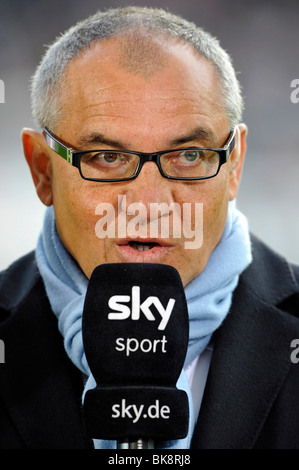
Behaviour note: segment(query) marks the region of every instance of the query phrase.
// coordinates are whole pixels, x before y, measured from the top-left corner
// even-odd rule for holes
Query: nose
[[[134,203],[134,210],[138,210],[138,204],[140,204],[140,208],[146,209],[149,219],[151,204],[156,203],[156,204],[165,203],[169,205],[173,202],[173,182],[162,176],[155,162],[145,162],[138,176],[127,184],[125,193],[126,197],[126,210],[130,215],[130,205]],[[163,212],[159,215],[163,216]]]

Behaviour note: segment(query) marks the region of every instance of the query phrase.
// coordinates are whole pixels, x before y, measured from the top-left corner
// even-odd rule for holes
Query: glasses
[[[184,148],[151,153],[147,153],[113,150],[106,150],[74,151],[66,146],[58,140],[50,133],[48,129],[43,129],[46,141],[49,147],[72,165],[78,168],[82,178],[87,180],[103,182],[115,182],[131,180],[138,176],[145,162],[151,161],[156,163],[162,176],[169,179],[190,181],[193,180],[202,180],[215,177],[218,173],[222,165],[228,161],[235,145],[235,129],[230,132],[227,142],[223,148]]]

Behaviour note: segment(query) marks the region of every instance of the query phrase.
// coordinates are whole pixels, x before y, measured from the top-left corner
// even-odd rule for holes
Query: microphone
[[[83,342],[87,361],[97,385],[94,389],[86,391],[83,406],[83,416],[87,435],[94,439],[117,440],[118,449],[131,448],[153,448],[154,441],[181,439],[188,434],[189,410],[188,397],[186,392],[176,388],[176,384],[182,370],[188,346],[189,332],[189,322],[187,304],[181,279],[177,270],[170,266],[160,264],[138,263],[115,263],[101,265],[95,268],[90,279],[85,300],[82,323]]]

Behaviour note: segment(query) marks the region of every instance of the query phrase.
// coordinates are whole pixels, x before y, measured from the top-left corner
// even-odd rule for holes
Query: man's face
[[[53,198],[57,228],[62,241],[89,278],[96,266],[104,263],[125,262],[153,262],[171,265],[179,270],[184,286],[203,270],[211,253],[220,239],[225,225],[229,200],[236,196],[238,179],[230,161],[222,166],[218,175],[212,179],[192,182],[168,180],[162,176],[154,162],[145,163],[138,177],[130,181],[111,183],[87,181],[81,178],[79,171],[68,163],[42,143],[44,154],[47,158],[46,172],[50,183],[51,198],[40,197],[46,205]],[[64,98],[64,118],[54,131],[56,136],[75,150],[106,149],[119,149],[144,152],[154,152],[169,149],[193,147],[222,147],[228,139],[230,129],[226,114],[220,105],[220,87],[216,72],[210,63],[193,52],[191,48],[178,44],[168,46],[166,65],[148,76],[132,72],[117,64],[118,40],[112,39],[95,45],[71,62],[66,73],[67,89]],[[151,205],[164,202],[169,206],[174,202],[180,209],[183,218],[183,204],[188,203],[194,214],[196,203],[203,203],[203,243],[194,249],[186,249],[186,234],[174,239],[171,228],[168,237],[159,236],[151,240],[149,231]],[[129,232],[125,238],[111,237],[99,238],[96,233],[97,223],[101,217],[95,208],[104,203],[114,208],[115,215],[124,214],[133,202],[148,210],[148,215],[142,222],[142,236],[133,238]],[[144,250],[134,244],[134,240],[147,246],[150,241],[157,243],[153,248]],[[209,130],[210,138],[199,138],[194,132],[202,129]],[[127,223],[139,213],[125,215]],[[172,213],[169,212],[169,224],[172,228]]]

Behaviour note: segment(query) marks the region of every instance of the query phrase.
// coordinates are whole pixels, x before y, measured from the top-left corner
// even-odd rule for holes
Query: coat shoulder
[[[17,260],[6,269],[0,273],[0,312],[12,310],[18,306],[40,279],[40,275],[38,269],[35,258],[35,253],[33,251]],[[4,314],[0,314],[0,322]]]
[[[299,316],[299,266],[289,262],[282,256],[264,243],[255,236],[251,234],[252,251],[253,259],[252,263],[240,277],[240,284],[244,286],[256,297],[262,301],[275,306],[279,306],[282,310],[288,311],[292,305],[290,313],[297,317]]]

